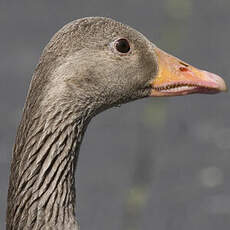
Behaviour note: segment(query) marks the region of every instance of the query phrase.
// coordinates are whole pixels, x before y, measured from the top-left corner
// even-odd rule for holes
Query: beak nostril
[[[184,72],[188,71],[188,69],[184,67],[180,67],[180,69],[179,67],[180,71]]]
[[[181,61],[179,61],[180,64],[186,67],[190,66],[189,65]]]

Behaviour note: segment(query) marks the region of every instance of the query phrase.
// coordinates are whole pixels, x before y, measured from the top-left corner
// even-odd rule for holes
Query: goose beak
[[[155,77],[151,82],[151,92],[150,96],[177,96],[190,94],[197,93],[208,94],[212,94],[227,91],[227,86],[223,79],[219,76],[215,74],[202,70],[200,70],[182,61],[177,58],[170,55],[163,51],[158,48],[155,48],[155,52],[157,57],[158,69],[157,75]]]

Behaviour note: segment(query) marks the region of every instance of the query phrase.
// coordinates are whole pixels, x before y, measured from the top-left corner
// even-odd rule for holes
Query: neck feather
[[[44,105],[44,107],[35,112],[29,110],[29,103],[27,103],[20,126],[18,130],[13,156],[11,171],[10,184],[8,198],[7,225],[7,229],[39,229],[45,227],[52,229],[53,226],[56,229],[77,229],[77,225],[75,217],[75,179],[74,174],[79,150],[83,135],[89,121],[89,115],[86,108],[80,112],[76,108],[72,107],[67,103],[62,103],[61,107],[55,103],[51,106]]]

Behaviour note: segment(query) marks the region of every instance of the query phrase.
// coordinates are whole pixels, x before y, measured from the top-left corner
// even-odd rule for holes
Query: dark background
[[[150,98],[135,102],[107,111],[93,119],[87,131],[81,150],[77,173],[78,214],[82,230],[184,230],[230,230],[230,222],[230,97],[228,93],[211,96],[200,95],[172,98]],[[110,1],[106,0],[62,1],[8,1],[0,0],[0,192],[0,229],[5,229],[4,223],[11,152],[16,132],[32,73],[43,49],[53,34],[69,21],[86,16],[107,16],[132,26],[144,34],[158,46],[195,66],[220,74],[230,86],[230,45],[230,0],[224,0],[126,0]]]

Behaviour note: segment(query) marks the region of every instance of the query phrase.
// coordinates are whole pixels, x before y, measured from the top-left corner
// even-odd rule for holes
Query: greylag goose
[[[146,97],[173,96],[185,95],[195,93],[217,93],[226,90],[226,84],[222,78],[214,74],[200,70],[166,53],[158,48],[139,32],[127,26],[108,18],[98,17],[90,17],[74,21],[66,25],[56,33],[45,48],[35,69],[26,101],[21,121],[18,129],[12,158],[11,171],[8,194],[7,223],[7,230],[20,229],[79,229],[76,218],[75,171],[81,143],[88,124],[95,115],[113,106]]]

